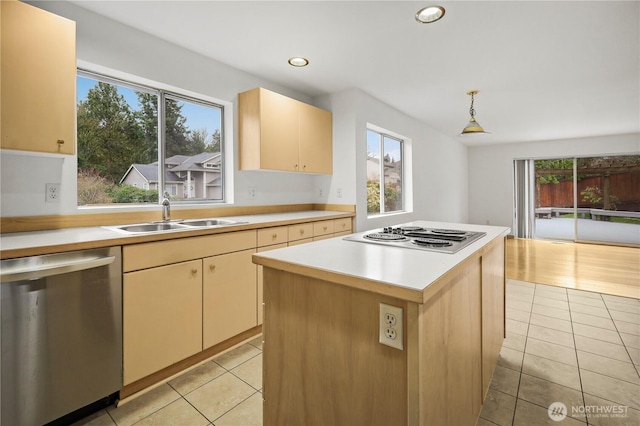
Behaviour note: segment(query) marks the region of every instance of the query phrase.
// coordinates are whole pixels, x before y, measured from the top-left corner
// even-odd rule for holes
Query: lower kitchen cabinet
[[[202,260],[194,260],[175,264],[126,273],[123,277],[123,385],[129,384],[190,356],[202,351]]]
[[[256,273],[256,265],[252,264],[251,256],[255,253],[255,249],[215,256],[203,259],[202,319],[203,327],[203,350],[258,325],[256,308],[257,300]]]

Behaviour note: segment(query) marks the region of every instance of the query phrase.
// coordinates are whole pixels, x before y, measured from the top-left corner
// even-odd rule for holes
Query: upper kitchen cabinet
[[[330,112],[312,106],[262,88],[258,88],[238,94],[239,108],[239,123],[240,169],[245,170],[263,169],[324,174],[332,174],[332,116]]]
[[[0,148],[66,154],[74,154],[75,150],[76,55],[75,42],[76,26],[74,22],[18,1],[1,1],[0,5],[1,23],[1,89]]]

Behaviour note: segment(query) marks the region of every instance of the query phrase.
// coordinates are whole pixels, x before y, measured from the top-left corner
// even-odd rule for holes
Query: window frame
[[[174,101],[186,102],[220,110],[220,157],[221,199],[176,199],[171,202],[179,205],[228,204],[233,203],[232,188],[233,175],[232,177],[233,165],[226,164],[228,160],[233,162],[233,154],[227,155],[227,150],[232,148],[226,137],[232,137],[232,132],[226,129],[232,122],[231,112],[232,104],[207,96],[173,87],[167,85],[113,70],[106,70],[94,71],[91,67],[78,64],[76,71],[76,77],[83,77],[110,84],[127,88],[131,90],[156,95],[158,99],[158,147],[158,188],[165,188],[167,184],[164,171],[165,167],[166,138],[165,133],[165,112],[164,103],[167,96]],[[140,203],[134,204],[114,203],[97,206],[89,205],[77,205],[76,209],[92,209],[107,208],[140,209],[150,205],[155,206],[161,204],[164,191],[158,190],[158,197],[157,204],[151,203]]]
[[[406,179],[407,175],[407,147],[410,146],[410,140],[407,138],[376,126],[368,124],[366,128],[366,132],[372,132],[378,134],[378,145],[380,157],[379,166],[379,183],[380,191],[379,195],[380,201],[380,211],[376,213],[369,213],[367,208],[367,218],[372,218],[391,215],[406,213],[408,212],[407,207],[409,204],[407,197],[408,189],[410,186]],[[400,144],[400,154],[402,167],[401,170],[401,185],[402,201],[400,209],[390,211],[386,211],[385,206],[385,201],[384,190],[385,186],[384,165],[385,164],[384,157],[385,152],[384,147],[384,141],[386,137]],[[368,184],[369,181],[367,176],[366,183]],[[366,138],[368,146],[368,135]],[[367,197],[367,206],[369,201]],[[368,152],[366,158],[368,159]]]

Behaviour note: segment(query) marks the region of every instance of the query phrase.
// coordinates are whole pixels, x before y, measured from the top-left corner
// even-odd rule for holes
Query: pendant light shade
[[[479,134],[489,134],[489,132],[486,132],[480,124],[476,121],[475,117],[474,100],[474,96],[479,92],[476,90],[467,92],[467,94],[471,96],[470,119],[468,123],[464,128],[460,134],[460,135]]]

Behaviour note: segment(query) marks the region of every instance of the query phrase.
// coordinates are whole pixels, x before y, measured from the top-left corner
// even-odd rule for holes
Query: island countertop
[[[351,241],[338,237],[307,244],[262,252],[253,255],[253,262],[268,267],[330,281],[335,283],[420,303],[424,303],[437,288],[436,284],[441,277],[466,262],[479,257],[498,240],[502,242],[511,230],[506,227],[424,221],[413,221],[400,225],[455,229],[480,232],[486,232],[485,236],[454,254],[435,252]]]

